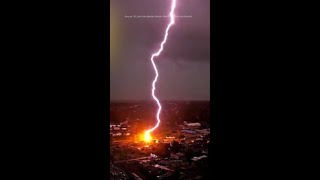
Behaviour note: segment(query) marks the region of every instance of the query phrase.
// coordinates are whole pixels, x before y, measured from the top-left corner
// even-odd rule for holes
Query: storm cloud
[[[209,94],[210,88],[209,77],[210,71],[209,67],[210,59],[210,0],[178,0],[176,11],[176,21],[174,26],[170,29],[168,39],[163,52],[156,60],[161,74],[159,78],[159,96],[165,99],[211,99]],[[158,49],[163,38],[165,28],[169,20],[168,17],[152,18],[146,18],[142,16],[168,16],[170,8],[170,0],[111,0],[111,8],[117,8],[117,17],[118,23],[122,30],[120,46],[120,53],[116,56],[117,67],[111,63],[111,99],[117,99],[121,98],[128,99],[150,99],[150,82],[154,77],[154,73],[150,63],[151,54]],[[134,18],[134,16],[141,16],[140,18]],[[188,82],[185,81],[188,77]]]

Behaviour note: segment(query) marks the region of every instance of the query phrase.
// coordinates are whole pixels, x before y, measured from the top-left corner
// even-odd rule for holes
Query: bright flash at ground
[[[152,138],[149,132],[147,130],[144,135],[144,141],[148,143],[152,141]]]

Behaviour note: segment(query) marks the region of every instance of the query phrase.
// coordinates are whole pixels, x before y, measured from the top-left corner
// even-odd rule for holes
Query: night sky
[[[163,38],[165,29],[169,21],[169,18],[129,18],[124,16],[165,16],[169,15],[171,0],[111,0],[111,41],[110,84],[110,97],[111,101],[135,100],[151,100],[151,83],[155,76],[150,59],[152,53],[158,49]],[[161,100],[210,100],[210,11],[210,0],[177,0],[177,5],[175,13],[178,16],[188,16],[186,17],[178,17],[169,32],[168,40],[161,55],[155,59],[159,72],[159,77],[156,87],[156,95]]]

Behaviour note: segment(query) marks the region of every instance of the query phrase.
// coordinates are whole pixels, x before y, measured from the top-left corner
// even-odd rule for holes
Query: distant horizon
[[[209,100],[199,99],[197,100],[160,100],[160,102],[174,102],[172,101],[177,102],[198,102],[203,101],[201,102],[206,101],[210,101],[210,98]],[[154,100],[150,100],[152,99],[148,100],[110,100],[110,102],[154,102]]]

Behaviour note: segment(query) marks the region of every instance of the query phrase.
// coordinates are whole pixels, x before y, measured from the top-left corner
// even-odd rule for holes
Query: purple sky
[[[117,32],[117,53],[112,56],[110,67],[110,96],[111,100],[151,100],[151,83],[154,77],[154,72],[150,60],[151,54],[158,49],[164,35],[165,28],[169,21],[169,18],[125,18],[125,16],[137,15],[160,16],[169,15],[171,0],[111,0],[111,11],[116,13],[111,14],[111,22],[115,21]],[[159,77],[156,93],[160,100],[210,100],[210,21],[210,0],[177,0],[176,16],[190,16],[186,18],[177,18],[174,27],[173,25],[169,32],[168,40],[161,55],[155,59],[159,72]]]

